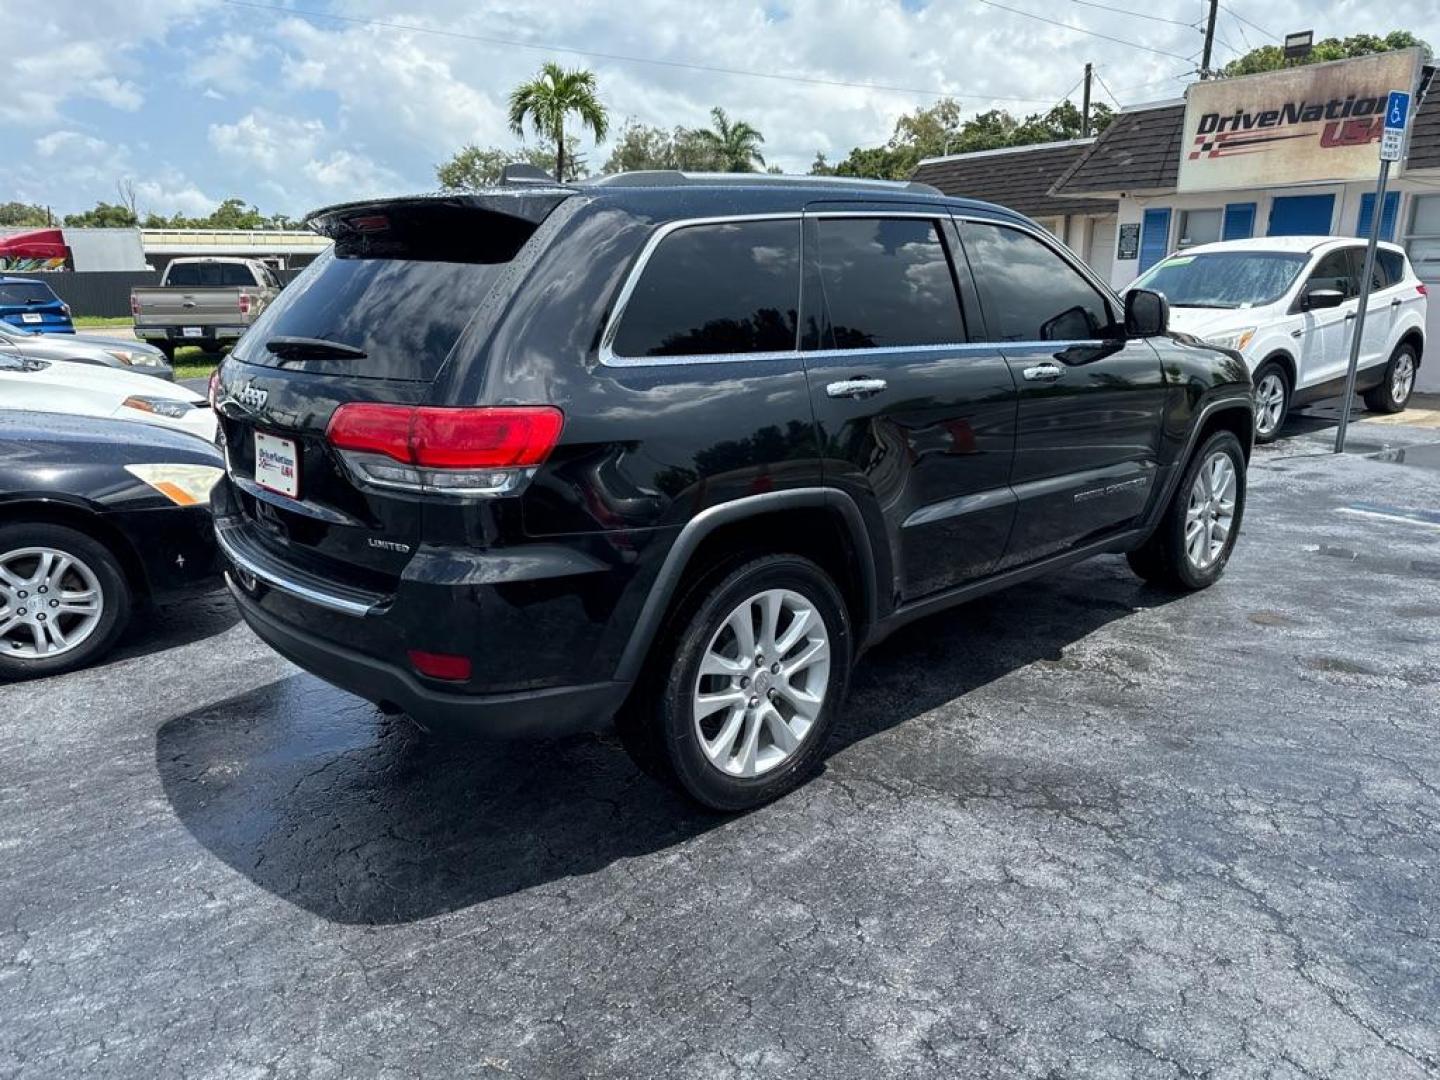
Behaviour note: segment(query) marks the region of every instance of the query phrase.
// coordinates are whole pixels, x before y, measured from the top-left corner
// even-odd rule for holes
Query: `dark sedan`
[[[0,681],[60,673],[93,663],[124,633],[133,606],[139,601],[216,584],[217,564],[209,511],[209,491],[224,469],[217,449],[187,434],[156,426],[0,408]]]

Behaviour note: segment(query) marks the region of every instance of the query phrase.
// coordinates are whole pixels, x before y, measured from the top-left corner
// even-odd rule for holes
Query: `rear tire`
[[[1393,414],[1404,410],[1413,391],[1419,362],[1412,345],[1406,343],[1398,345],[1386,367],[1380,384],[1365,393],[1363,397],[1367,410],[1374,412]]]
[[[1275,361],[1266,361],[1256,371],[1253,378],[1256,411],[1255,428],[1255,442],[1263,444],[1272,442],[1277,438],[1287,418],[1293,389],[1288,374],[1283,365]]]
[[[640,678],[659,681],[648,701],[636,700],[619,721],[622,740],[638,765],[712,810],[735,812],[764,804],[795,788],[815,768],[848,686],[852,648],[850,621],[843,599],[830,577],[814,563],[796,555],[770,555],[749,560],[721,577],[702,584],[684,597],[663,634],[674,644],[657,651]]]
[[[69,527],[46,523],[17,523],[0,526],[0,681],[55,675],[87,666],[106,654],[129,622],[132,596],[123,571],[110,549],[90,536]],[[80,598],[93,593],[94,603]]]
[[[1157,529],[1142,546],[1126,556],[1132,569],[1140,578],[1162,587],[1190,591],[1206,588],[1220,578],[1234,547],[1242,523],[1246,490],[1246,465],[1240,441],[1228,430],[1213,433],[1192,457]]]

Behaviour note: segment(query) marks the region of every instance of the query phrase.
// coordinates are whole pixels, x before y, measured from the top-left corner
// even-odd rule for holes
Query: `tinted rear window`
[[[532,223],[472,209],[435,206],[365,215],[360,233],[335,227],[336,243],[282,290],[235,351],[245,362],[357,377],[425,381],[433,380],[491,288],[535,229]],[[263,347],[271,337],[301,337],[334,342],[365,351],[365,358],[317,356],[283,360]]]
[[[733,354],[795,350],[799,288],[799,219],[750,221],[683,227],[665,237],[655,249],[626,304],[613,345],[615,354],[626,357]]]
[[[167,285],[173,287],[219,287],[252,286],[256,283],[251,269],[242,264],[222,263],[173,264],[166,279]]]
[[[930,220],[860,218],[852,219],[822,219],[818,221],[820,270],[833,333],[832,347],[842,349],[879,347],[886,348],[965,342],[966,335],[949,261],[936,224]]]
[[[57,298],[46,284],[36,282],[17,282],[13,283],[0,283],[0,304],[13,305],[27,305],[46,304],[55,302]]]

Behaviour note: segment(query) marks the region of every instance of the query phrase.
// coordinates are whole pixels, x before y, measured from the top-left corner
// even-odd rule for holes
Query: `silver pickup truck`
[[[135,337],[161,349],[171,360],[178,345],[198,345],[208,352],[239,339],[278,292],[282,284],[271,269],[261,261],[239,258],[177,258],[169,264],[159,287],[135,287],[130,294]]]

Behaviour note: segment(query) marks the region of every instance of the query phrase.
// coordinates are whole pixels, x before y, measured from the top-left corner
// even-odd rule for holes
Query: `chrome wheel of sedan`
[[[1261,378],[1255,388],[1255,421],[1256,433],[1261,436],[1268,436],[1274,433],[1279,426],[1285,410],[1286,386],[1282,376],[1273,370]]]
[[[816,606],[797,591],[777,588],[758,593],[734,608],[711,639],[704,654],[693,693],[692,719],[703,753],[712,766],[731,777],[756,777],[783,764],[801,747],[820,715],[829,683],[831,653],[828,629]]]
[[[84,561],[65,551],[44,547],[26,547],[0,553],[0,655],[25,660],[48,659],[74,650],[90,638],[100,624],[104,609],[104,597],[97,574]]]
[[[1222,450],[1212,453],[1204,462],[1196,476],[1189,495],[1186,515],[1184,539],[1186,555],[1192,566],[1199,570],[1207,570],[1218,560],[1225,549],[1234,523],[1238,482],[1235,465],[1229,454]]]
[[[1406,403],[1413,387],[1415,376],[1415,364],[1413,356],[1407,351],[1403,351],[1396,357],[1391,376],[1391,397],[1397,406],[1402,406]]]

